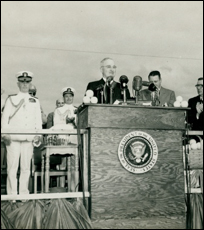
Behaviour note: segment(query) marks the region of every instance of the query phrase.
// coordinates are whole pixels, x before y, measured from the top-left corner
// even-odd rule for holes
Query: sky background
[[[34,73],[33,83],[37,88],[37,96],[46,114],[54,110],[56,99],[61,96],[61,89],[67,86],[72,86],[76,90],[74,102],[76,106],[81,104],[88,82],[101,79],[100,62],[104,57],[110,57],[114,59],[117,69],[115,80],[118,81],[121,75],[126,75],[129,79],[128,86],[132,95],[132,81],[134,76],[139,75],[146,81],[150,71],[158,69],[161,73],[163,87],[174,90],[177,96],[182,96],[184,100],[197,95],[195,85],[199,77],[203,77],[203,1],[107,1],[92,2],[46,1],[1,1],[1,86],[5,91],[2,98],[9,94],[18,93],[15,74],[23,69]]]

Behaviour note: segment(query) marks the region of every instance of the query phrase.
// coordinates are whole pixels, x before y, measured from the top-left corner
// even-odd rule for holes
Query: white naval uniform
[[[72,105],[74,104],[67,105],[69,104],[66,104],[63,106],[55,109],[54,114],[54,119],[53,117],[54,123],[54,127],[53,125],[52,129],[59,129],[68,130],[73,129],[76,127],[71,123],[66,124],[66,119],[67,117],[72,118],[74,117],[75,119],[75,124],[76,122],[76,114],[74,113],[76,109],[77,108]],[[71,142],[72,143],[77,144],[77,136],[75,135],[60,135],[57,137],[65,139],[67,143]],[[64,170],[66,167],[66,158],[63,158],[62,161],[61,165],[57,167],[57,169]],[[60,186],[63,187],[65,186],[65,177],[63,176],[61,177],[60,178]],[[72,183],[73,185],[73,181],[71,181],[71,185]],[[70,186],[74,187],[72,185]],[[73,179],[73,174],[72,177]]]
[[[20,169],[19,190],[19,194],[29,194],[28,185],[30,174],[30,164],[33,152],[33,144],[32,142],[35,135],[11,135],[11,144],[6,146],[7,150],[7,194],[17,195],[17,173],[20,157]],[[18,129],[28,131],[32,129],[42,129],[42,125],[41,112],[39,101],[35,98],[26,93],[19,92],[17,95],[11,96],[6,100],[5,107],[2,116],[2,129],[9,129],[18,131]]]
[[[70,105],[66,104],[63,106],[55,109],[54,114],[54,119],[53,117],[54,123],[54,127],[53,125],[52,129],[59,129],[68,130],[73,129],[75,128],[73,124],[71,123],[66,124],[66,119],[67,117],[72,118],[74,117],[75,119],[75,124],[76,122],[76,114],[74,113],[76,109],[72,104]],[[70,136],[69,137],[69,141],[72,143],[77,143],[77,139],[76,135],[72,135]],[[65,135],[61,135],[59,137],[67,139]]]

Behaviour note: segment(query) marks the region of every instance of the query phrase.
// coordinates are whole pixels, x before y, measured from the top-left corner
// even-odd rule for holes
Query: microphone
[[[157,90],[157,88],[154,83],[153,83],[146,81],[142,81],[142,86],[147,86],[150,91],[152,91],[152,92]]]
[[[149,86],[151,83],[147,81],[142,81],[142,85],[145,86],[149,87]]]
[[[127,105],[127,102],[126,91],[128,87],[127,88],[127,84],[129,80],[127,76],[125,75],[123,75],[119,78],[121,90],[123,90],[123,103],[121,104],[126,105]]]
[[[122,75],[119,79],[121,85],[121,89],[127,89],[127,84],[129,81],[128,77],[126,75]]]
[[[142,77],[138,76],[135,76],[133,79],[132,86],[133,90],[133,94],[135,94],[135,104],[138,104],[139,96],[139,92],[142,88]]]
[[[133,79],[133,81],[132,86],[135,91],[140,91],[142,88],[142,78],[139,76],[135,76]]]

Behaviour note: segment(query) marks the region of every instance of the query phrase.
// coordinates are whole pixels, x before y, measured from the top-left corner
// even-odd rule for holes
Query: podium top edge
[[[138,105],[134,104],[136,105],[131,104],[125,105],[106,104],[96,104],[86,103],[81,105],[77,108],[80,108],[80,111],[83,110],[83,109],[91,106],[92,107],[111,107],[128,108],[141,108],[156,109],[173,110],[190,110],[190,108],[188,107],[170,107],[156,106],[152,106]]]

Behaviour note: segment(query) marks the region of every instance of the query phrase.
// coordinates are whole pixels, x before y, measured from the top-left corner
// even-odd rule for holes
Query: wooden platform
[[[100,220],[92,221],[93,227],[95,229],[186,229],[185,219],[180,217],[180,218],[170,216],[172,217],[155,217],[143,218],[123,219],[114,219]]]

